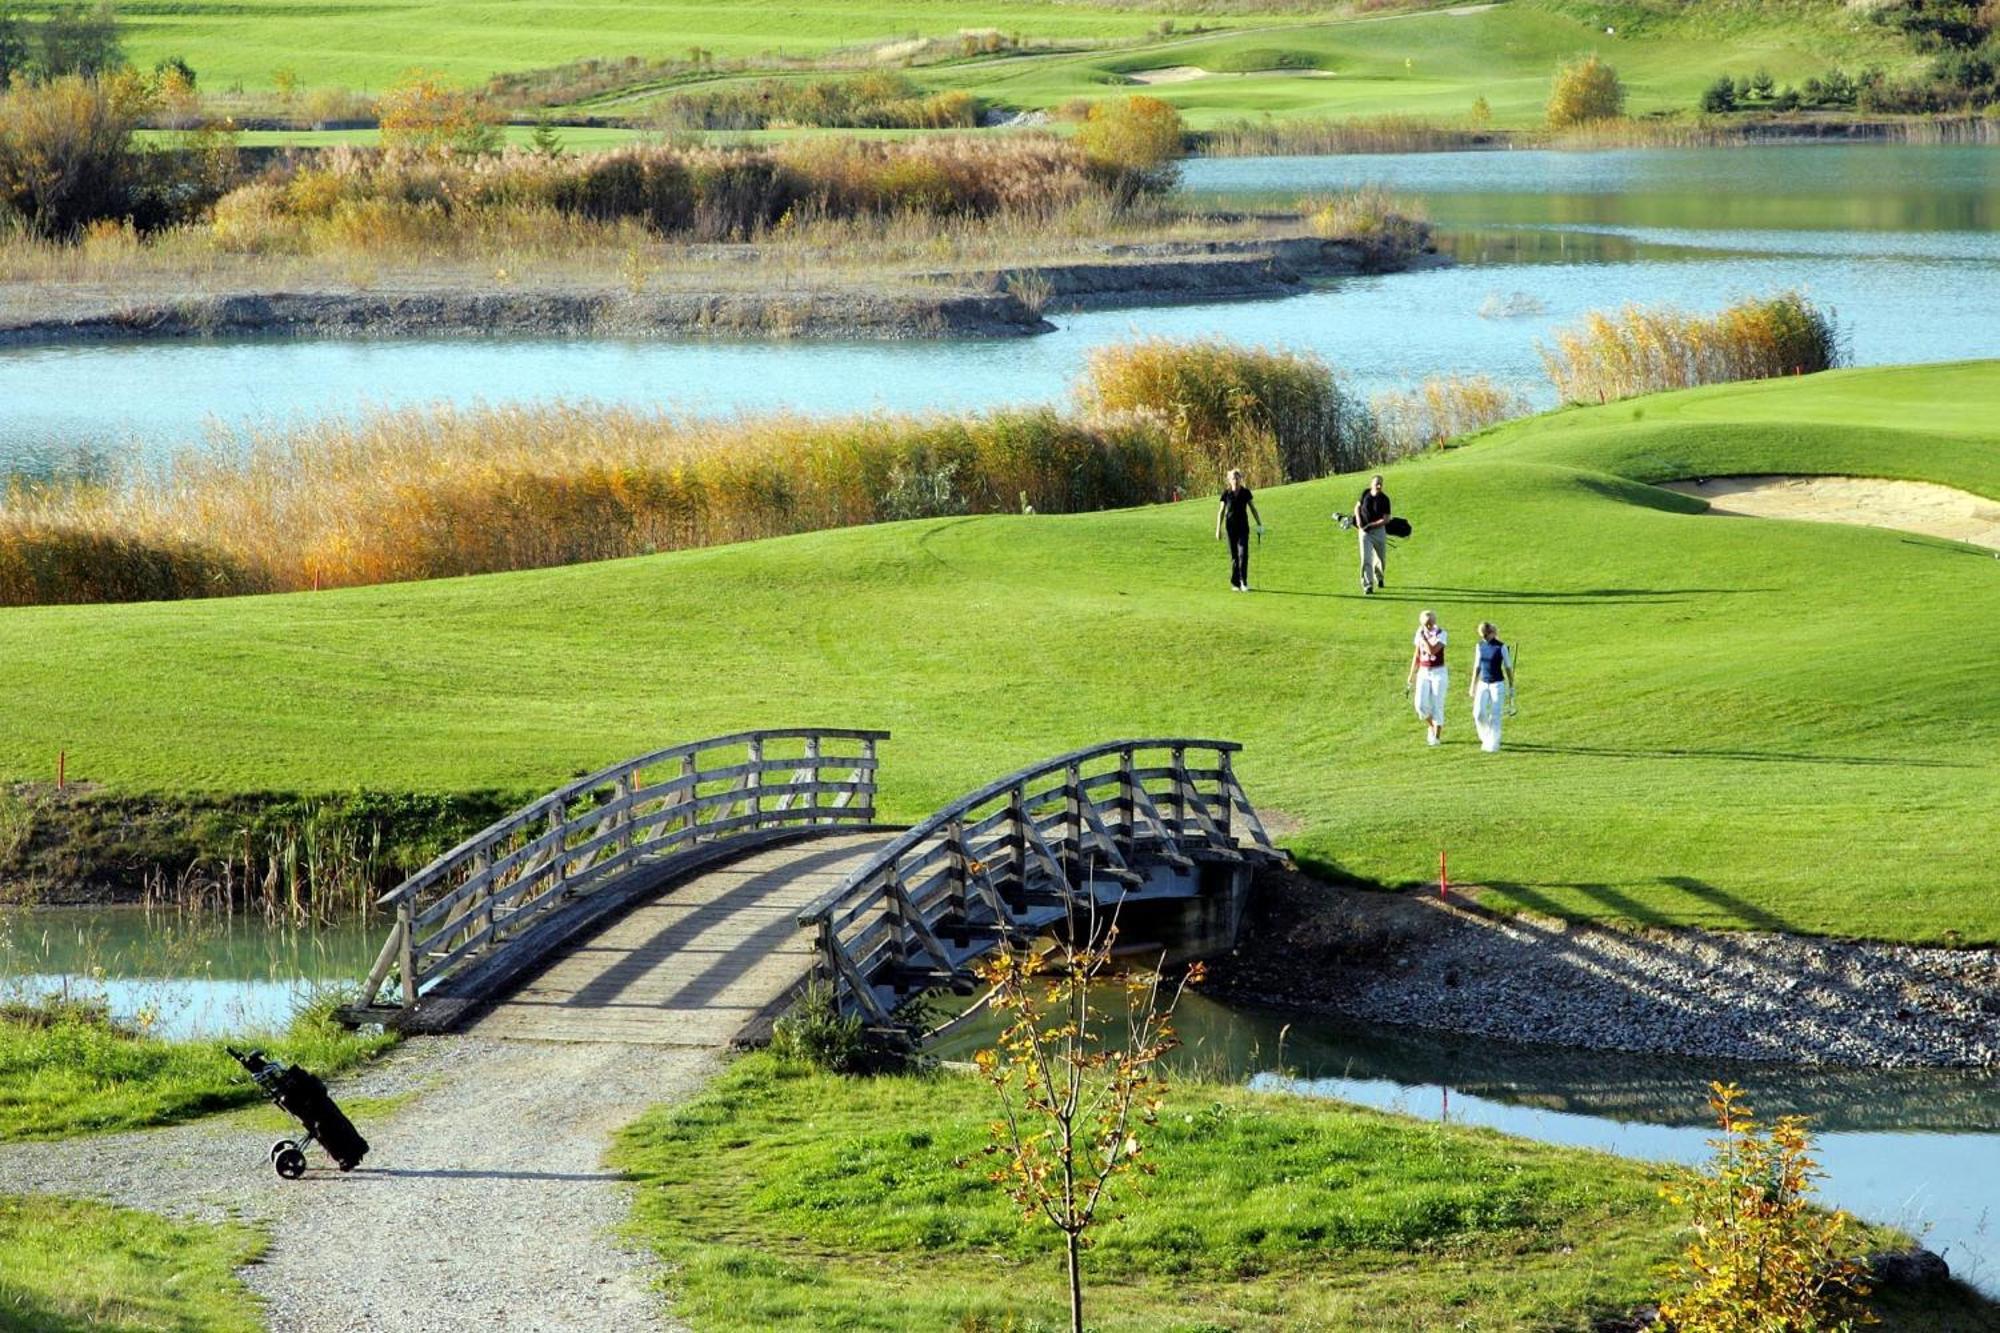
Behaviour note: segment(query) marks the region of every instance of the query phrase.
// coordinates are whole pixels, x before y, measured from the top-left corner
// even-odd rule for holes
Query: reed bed
[[[1796,291],[1742,300],[1714,315],[1694,315],[1669,306],[1647,307],[1628,305],[1616,313],[1597,311],[1554,333],[1554,345],[1540,348],[1549,377],[1566,403],[1603,402],[1640,394],[1716,383],[1810,373],[1833,368],[1845,360],[1845,338],[1832,311],[1823,309]]]
[[[1308,479],[1365,465],[1374,456],[1373,428],[1365,410],[1343,390],[1331,368],[1316,355],[1240,346],[1217,339],[1186,341],[1152,338],[1091,351],[1078,390],[1079,404],[1096,419],[1144,421],[1162,431],[1182,456],[1190,480],[1198,487],[1217,487],[1231,467],[1241,467],[1253,486]]]
[[[1040,512],[1064,512],[1156,501],[1184,480],[1185,470],[1163,431],[1140,421],[1085,423],[1049,409],[1004,410],[975,416],[689,419],[628,409],[562,404],[527,408],[405,410],[288,434],[218,441],[218,447],[180,454],[164,470],[107,484],[16,486],[0,519],[0,604],[74,602],[358,585],[565,564],[902,518],[1014,510],[1024,499]]]
[[[1349,119],[1241,120],[1226,122],[1195,137],[1195,148],[1200,155],[1221,157],[1387,153],[1462,150],[1495,146],[1514,137],[1507,132],[1405,116]]]
[[[904,142],[807,141],[770,149],[638,146],[582,157],[544,155],[521,149],[482,157],[333,150],[311,164],[268,176],[224,195],[213,207],[212,238],[222,251],[257,253],[455,253],[521,246],[556,250],[625,245],[640,237],[743,241],[816,221],[904,216],[989,218],[1005,214],[1045,214],[1067,208],[1095,194],[1080,150],[1053,137],[1022,136],[993,142],[947,137]]]
[[[1370,403],[1377,439],[1377,451],[1381,461],[1391,461],[1441,447],[1446,441],[1531,413],[1528,399],[1484,374],[1431,376],[1413,390],[1377,394]]]

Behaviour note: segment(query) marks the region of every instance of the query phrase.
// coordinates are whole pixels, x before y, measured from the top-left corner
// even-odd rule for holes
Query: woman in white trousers
[[[1428,729],[1427,744],[1434,747],[1441,743],[1448,676],[1445,660],[1447,633],[1438,625],[1434,612],[1425,609],[1420,616],[1406,688],[1411,691],[1416,714],[1427,722]]]
[[[1484,751],[1493,752],[1500,750],[1503,718],[1514,681],[1511,650],[1498,636],[1496,627],[1490,622],[1481,622],[1471,689],[1475,727]]]

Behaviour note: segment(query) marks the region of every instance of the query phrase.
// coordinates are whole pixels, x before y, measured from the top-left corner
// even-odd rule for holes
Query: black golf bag
[[[368,1153],[368,1145],[329,1094],[323,1081],[303,1068],[268,1059],[260,1050],[241,1052],[232,1047],[226,1048],[274,1103],[301,1123],[307,1133],[300,1140],[280,1140],[271,1147],[270,1156],[277,1174],[287,1179],[298,1179],[306,1168],[305,1149],[317,1141],[341,1171],[352,1171]]]

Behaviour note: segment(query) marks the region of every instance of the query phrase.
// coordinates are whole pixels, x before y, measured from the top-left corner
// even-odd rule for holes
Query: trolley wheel
[[[294,1141],[289,1139],[280,1139],[271,1145],[268,1155],[269,1159],[275,1162],[282,1153],[295,1147]]]
[[[274,1167],[280,1177],[294,1180],[300,1178],[306,1170],[306,1159],[304,1153],[296,1147],[288,1145],[283,1151],[277,1153],[274,1158]]]

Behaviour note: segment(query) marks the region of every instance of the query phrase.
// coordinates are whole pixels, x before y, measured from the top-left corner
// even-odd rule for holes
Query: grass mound
[[[0,1142],[45,1139],[174,1123],[222,1110],[261,1103],[265,1098],[218,1041],[171,1042],[140,1035],[106,1020],[101,1013],[71,1004],[0,1006]],[[342,1029],[330,1021],[330,1005],[322,1004],[301,1015],[284,1034],[249,1034],[231,1040],[240,1047],[261,1046],[278,1059],[300,1063],[325,1078],[392,1045],[392,1035],[361,1036]]]
[[[1651,1266],[1671,1250],[1651,1169],[1326,1103],[1206,1086],[1181,1090],[1148,1144],[1162,1170],[1133,1193],[1087,1257],[1094,1327],[1106,1329],[1449,1326],[1452,1309],[1477,1304],[1483,1328],[1571,1328],[1643,1300]],[[640,1181],[632,1228],[677,1272],[675,1310],[699,1329],[1056,1327],[1065,1301],[1054,1233],[1030,1230],[985,1177],[989,1091],[975,1079],[953,1075],[856,1079],[810,1074],[763,1056],[742,1060],[692,1105],[656,1111],[627,1131],[613,1161]]]
[[[2000,941],[2000,901],[1990,890],[2000,684],[1956,634],[2000,616],[2000,580],[1989,554],[1891,531],[1701,516],[1701,505],[1649,483],[1725,473],[1840,473],[1931,480],[2000,499],[2000,362],[1845,372],[1691,391],[1511,422],[1445,454],[1388,469],[1387,488],[1417,534],[1390,554],[1386,594],[1355,596],[1354,541],[1329,522],[1359,491],[1353,476],[1259,491],[1267,535],[1252,557],[1253,597],[1230,596],[1210,498],[1101,514],[941,518],[520,574],[226,601],[8,610],[0,618],[15,726],[0,733],[0,774],[36,777],[66,748],[72,773],[126,790],[531,790],[668,741],[793,720],[888,727],[882,809],[908,819],[1022,764],[1108,735],[1217,734],[1244,741],[1243,781],[1302,857],[1322,871],[1390,885],[1422,882],[1447,848],[1456,877],[1492,885],[1492,900],[1600,919],[1771,928],[1925,941]],[[1521,652],[1521,710],[1498,757],[1466,744],[1465,646],[1478,619],[1493,619]],[[1436,608],[1456,642],[1446,747],[1430,752],[1401,692],[1417,612]],[[1947,651],[1914,636],[1919,626],[1946,631]]]

